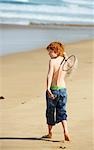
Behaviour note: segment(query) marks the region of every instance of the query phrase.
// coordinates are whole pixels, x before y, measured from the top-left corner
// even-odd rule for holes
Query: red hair
[[[54,51],[58,56],[63,56],[64,54],[64,45],[62,43],[58,42],[53,42],[49,44],[46,49],[49,51],[50,49]]]

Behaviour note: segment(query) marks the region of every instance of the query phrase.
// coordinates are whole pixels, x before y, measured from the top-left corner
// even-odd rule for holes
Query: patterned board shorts
[[[54,94],[56,98],[54,100],[50,98],[49,97],[47,91],[46,92],[46,105],[47,103],[46,107],[47,105],[46,112],[47,124],[50,125],[56,125],[54,124],[64,121],[62,120],[67,120],[66,106],[67,98],[67,93],[66,88],[62,88],[62,89],[55,90],[51,90],[53,94],[53,96]]]

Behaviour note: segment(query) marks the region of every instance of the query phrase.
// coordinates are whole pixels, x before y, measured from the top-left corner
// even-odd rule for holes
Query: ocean
[[[0,0],[0,55],[5,55],[18,52],[25,51],[33,50],[37,48],[42,48],[46,47],[49,42],[56,41],[60,41],[65,43],[77,42],[77,41],[93,39],[94,37],[94,21],[93,17],[94,1],[89,0],[47,0],[49,1],[43,0]]]
[[[26,25],[34,23],[41,24],[80,24],[93,24],[94,26],[94,18],[93,20],[94,14],[94,1],[92,0],[47,0],[49,1],[45,0],[0,0],[0,23],[17,24],[24,24]]]

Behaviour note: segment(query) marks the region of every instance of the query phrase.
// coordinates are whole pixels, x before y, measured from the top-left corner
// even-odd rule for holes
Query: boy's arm
[[[50,90],[51,85],[52,81],[53,73],[53,63],[51,59],[49,62],[49,67],[47,77],[47,90]]]
[[[52,60],[50,60],[49,63],[49,67],[47,77],[47,90],[49,97],[54,98],[54,96],[51,91],[50,89],[52,81],[54,68],[54,64]]]

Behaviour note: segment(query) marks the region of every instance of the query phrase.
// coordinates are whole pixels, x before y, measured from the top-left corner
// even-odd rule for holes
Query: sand
[[[94,65],[93,54],[94,48],[94,40],[88,41],[82,41],[75,43],[65,45],[66,52],[69,54],[75,54],[78,59],[78,67],[76,71],[68,78],[66,80],[68,91],[68,101],[67,105],[68,117],[68,125],[71,138],[71,142],[63,142],[64,138],[63,136],[63,132],[61,124],[56,125],[53,130],[53,138],[50,140],[41,139],[41,137],[47,133],[47,128],[45,114],[46,105],[45,100],[46,75],[47,74],[48,64],[49,57],[45,49],[38,49],[34,51],[28,52],[23,52],[4,56],[0,57],[0,96],[4,96],[5,99],[0,99],[0,150],[57,150],[61,149],[72,150],[93,150],[93,117],[93,88],[94,78],[93,80],[94,70],[93,71]]]

